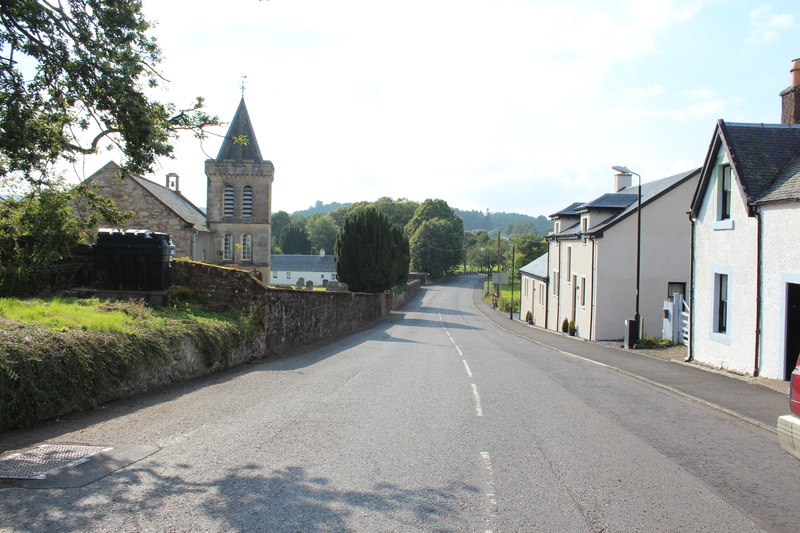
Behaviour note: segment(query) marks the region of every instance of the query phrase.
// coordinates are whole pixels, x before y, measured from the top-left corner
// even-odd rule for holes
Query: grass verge
[[[54,299],[44,300],[24,300],[0,299],[0,428],[24,427],[61,414],[93,407],[117,395],[120,389],[143,373],[156,371],[168,366],[180,344],[189,339],[199,348],[205,365],[225,364],[232,348],[251,337],[258,328],[258,315],[252,311],[235,314],[211,313],[185,302],[177,307],[160,309],[150,308],[139,302],[121,302],[97,300]]]

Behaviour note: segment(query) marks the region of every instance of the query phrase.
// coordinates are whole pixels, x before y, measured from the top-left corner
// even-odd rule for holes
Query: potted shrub
[[[575,336],[576,334],[576,327],[575,322],[571,320],[571,321],[568,322],[568,328],[570,337],[571,336]]]
[[[532,324],[533,323],[533,319],[531,311],[527,311],[526,314],[525,319],[528,324]]]
[[[569,320],[565,317],[562,323],[562,324],[561,328],[564,333],[568,332],[569,328]]]

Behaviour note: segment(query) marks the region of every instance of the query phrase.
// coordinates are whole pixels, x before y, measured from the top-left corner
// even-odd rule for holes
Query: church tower
[[[212,251],[210,262],[261,272],[263,282],[270,283],[271,249],[271,190],[274,177],[274,165],[262,157],[243,97],[216,158],[205,161],[205,171],[207,178],[207,212],[208,224],[213,230],[211,247]],[[238,142],[243,138],[247,143]]]

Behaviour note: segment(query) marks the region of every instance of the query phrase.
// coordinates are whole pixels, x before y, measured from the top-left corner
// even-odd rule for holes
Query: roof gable
[[[719,120],[706,157],[700,181],[692,202],[692,216],[698,216],[714,174],[719,153],[721,149],[727,150],[737,187],[748,206],[763,203],[796,200],[800,199],[800,127],[796,125],[729,123]]]

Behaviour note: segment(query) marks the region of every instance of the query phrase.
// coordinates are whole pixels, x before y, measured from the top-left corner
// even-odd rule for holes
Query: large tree
[[[462,220],[444,200],[437,200],[427,199],[419,206],[414,215],[405,227],[405,232],[409,240],[412,270],[428,272],[432,277],[437,278],[451,272],[464,261],[464,233]]]
[[[374,293],[389,289],[394,286],[407,270],[401,262],[407,259],[407,255],[403,253],[407,246],[405,238],[398,229],[394,228],[386,216],[374,207],[363,207],[353,211],[345,218],[343,227],[337,236],[335,248],[335,261],[337,277],[341,281],[347,283],[352,291]]]
[[[2,258],[5,267],[42,260],[57,261],[70,253],[90,221],[77,222],[61,209],[57,217],[41,216],[43,206],[64,205],[77,197],[87,198],[92,207],[105,209],[103,215],[107,220],[118,219],[109,205],[85,188],[66,183],[58,172],[62,165],[111,145],[120,149],[122,170],[144,175],[152,169],[157,158],[172,155],[171,143],[181,130],[190,130],[202,138],[205,127],[218,124],[218,120],[202,111],[202,97],[182,110],[172,104],[154,101],[147,94],[148,89],[158,85],[162,78],[155,69],[160,57],[159,47],[148,33],[150,26],[141,13],[141,2],[137,0],[20,0],[2,3],[0,10],[0,181],[0,187],[6,194],[2,219],[2,236],[9,242],[18,242],[23,235],[29,243]],[[31,250],[47,250],[47,240],[39,236],[63,233],[63,240],[56,252],[32,257]],[[22,223],[25,219],[39,221],[34,226]],[[45,232],[30,233],[35,228],[41,229],[45,223]],[[24,201],[10,201],[9,193]]]
[[[284,254],[308,254],[311,246],[305,227],[299,225],[291,224],[283,234],[281,245],[281,248]]]
[[[306,221],[306,228],[311,245],[317,248],[317,250],[325,250],[329,253],[332,253],[335,245],[336,236],[340,228],[336,224],[331,216],[327,214],[313,214]]]

